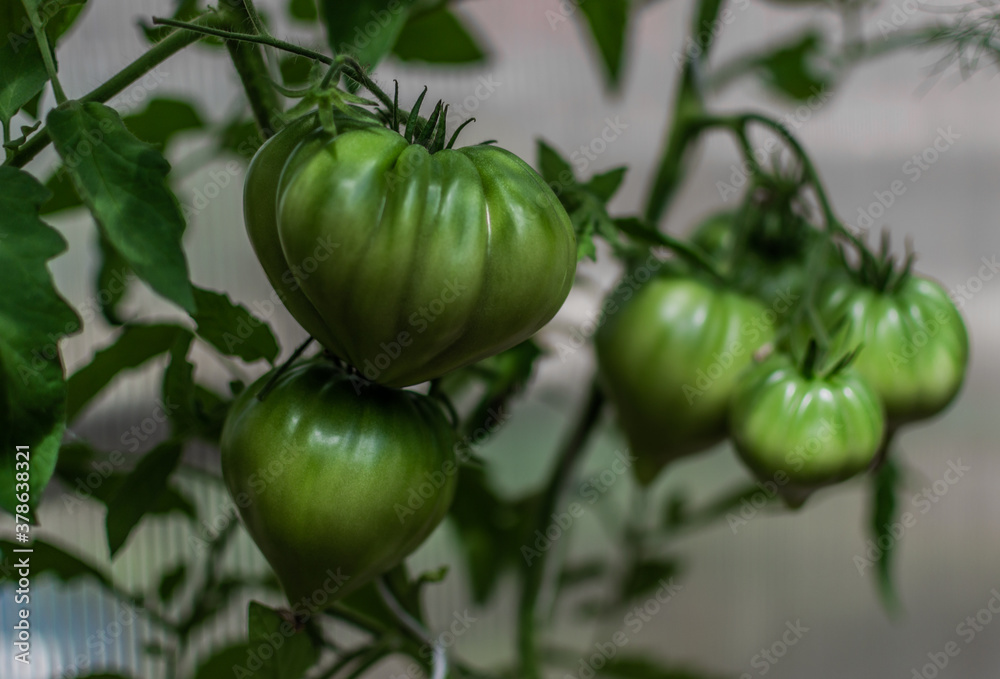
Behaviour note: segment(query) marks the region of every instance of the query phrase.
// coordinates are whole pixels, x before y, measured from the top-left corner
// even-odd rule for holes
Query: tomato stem
[[[263,402],[266,397],[282,374],[297,360],[310,344],[314,340],[311,336],[304,341],[282,365],[278,367],[270,378],[256,395],[258,401]]]
[[[566,442],[558,456],[555,469],[545,489],[536,514],[536,528],[544,533],[559,500],[570,480],[573,469],[585,450],[586,444],[599,421],[604,402],[604,394],[596,380],[592,384],[586,402]],[[541,553],[534,563],[525,568],[524,583],[519,605],[518,647],[521,659],[521,672],[519,676],[523,679],[538,679],[542,676],[539,664],[536,629],[539,616],[536,610],[539,596],[546,574],[546,557],[553,549]]]

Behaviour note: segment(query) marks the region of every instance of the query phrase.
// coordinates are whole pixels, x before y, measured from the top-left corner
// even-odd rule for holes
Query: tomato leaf
[[[56,148],[80,196],[87,205],[110,244],[143,280],[157,292],[191,313],[196,309],[181,241],[184,223],[177,201],[166,185],[169,164],[160,153],[128,132],[117,112],[103,104],[71,102],[50,112],[47,117],[48,128]]]
[[[101,259],[96,281],[96,287],[98,291],[96,298],[103,317],[110,325],[121,325],[125,322],[118,314],[117,308],[128,291],[130,283],[134,278],[134,274],[128,264],[99,231],[98,242]]]
[[[185,327],[165,325],[125,325],[115,343],[96,353],[91,362],[72,375],[67,382],[67,421],[73,421],[87,404],[98,394],[123,370],[134,368],[171,349],[178,336],[191,333]]]
[[[407,19],[414,0],[319,0],[320,14],[326,28],[328,44],[335,54],[352,54],[366,67],[374,67],[391,50]]]
[[[289,13],[291,17],[300,21],[310,23],[316,21],[318,17],[318,12],[316,4],[316,0],[290,0],[288,7]]]
[[[248,643],[251,648],[267,647],[274,651],[272,655],[264,660],[264,654],[260,654],[262,667],[252,675],[259,679],[299,679],[319,660],[319,650],[312,643],[307,633],[303,631],[296,631],[293,622],[266,606],[252,600],[249,605],[249,632]]]
[[[42,540],[34,540],[30,546],[33,551],[30,558],[32,574],[50,573],[66,583],[80,577],[92,577],[108,590],[113,591],[113,585],[109,577],[98,568],[52,544]],[[0,566],[0,572],[4,575],[0,580],[15,579],[13,569],[8,569],[8,564],[15,562],[13,549],[23,549],[25,545],[7,541],[0,541],[0,550],[3,554],[3,562]]]
[[[0,297],[0,507],[13,512],[15,505],[15,446],[28,447],[30,471],[30,505],[35,506],[54,470],[65,425],[66,388],[58,345],[59,339],[79,331],[80,321],[74,311],[58,294],[46,263],[67,248],[62,236],[39,219],[38,210],[49,194],[30,174],[10,167],[0,167],[0,289],[3,293]]]
[[[813,31],[809,31],[793,42],[779,47],[765,56],[759,57],[756,62],[765,83],[778,93],[800,101],[805,100],[820,93],[831,85],[832,77],[820,65],[825,46],[821,34]]]
[[[597,2],[581,2],[577,6],[588,28],[604,67],[604,72],[609,89],[616,90],[620,87],[622,68],[625,58],[625,52],[630,10],[630,0],[601,0]]]
[[[4,65],[0,72],[0,121],[6,126],[19,109],[40,93],[48,79],[48,74],[28,18],[20,0],[10,0],[0,5],[0,63]]]
[[[248,362],[264,359],[273,364],[280,350],[272,330],[266,321],[257,318],[243,305],[232,302],[226,294],[195,287],[195,299],[199,310],[192,315],[197,325],[197,334],[224,355],[238,357]]]
[[[443,4],[427,12],[416,13],[409,18],[399,35],[393,49],[393,54],[404,61],[420,61],[434,63],[468,64],[484,61],[487,57],[479,42],[457,16]]]
[[[892,534],[893,523],[895,519],[898,505],[897,497],[902,485],[902,473],[897,463],[889,457],[872,477],[872,510],[870,528],[874,543],[879,546],[878,556],[875,562],[878,588],[883,605],[888,613],[893,614],[898,610],[899,600],[893,580],[892,562],[896,540]],[[883,549],[882,544],[888,545]]]
[[[187,575],[187,569],[186,564],[182,563],[178,566],[164,574],[161,579],[157,590],[160,601],[164,603],[169,603],[185,580]]]
[[[247,663],[250,656],[250,647],[245,643],[239,643],[221,649],[201,663],[194,675],[194,679],[217,679],[224,677],[234,676],[234,668],[247,669]],[[254,677],[257,675],[250,673],[248,669],[244,676]]]
[[[184,449],[180,442],[171,440],[161,444],[146,454],[126,477],[117,491],[107,504],[106,526],[108,543],[112,558],[125,543],[129,535],[146,513],[154,509],[167,489],[170,476],[179,464]]]
[[[206,125],[192,103],[174,99],[156,98],[150,100],[146,107],[139,113],[126,116],[122,120],[128,130],[139,139],[162,149],[176,135],[185,131],[202,129]]]

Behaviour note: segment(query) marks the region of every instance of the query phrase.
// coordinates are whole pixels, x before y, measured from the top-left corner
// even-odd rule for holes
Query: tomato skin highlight
[[[890,427],[930,417],[944,410],[956,397],[964,380],[969,358],[969,337],[962,317],[945,290],[937,283],[928,279],[909,275],[898,289],[884,292],[850,282],[834,281],[821,293],[818,307],[825,324],[832,327],[846,319],[846,331],[841,339],[843,347],[864,346],[853,365],[874,389],[884,403]]]
[[[729,418],[730,435],[741,458],[760,480],[773,480],[787,474],[791,487],[809,490],[842,481],[863,471],[874,461],[885,435],[885,419],[881,403],[876,393],[858,373],[849,367],[829,377],[805,376],[788,355],[777,353],[747,370],[741,377],[734,391]]]
[[[758,301],[693,277],[666,275],[648,282],[629,299],[615,302],[619,309],[609,315],[595,337],[600,375],[616,408],[619,422],[637,459],[636,476],[643,483],[650,483],[662,467],[676,459],[699,452],[721,442],[726,435],[726,415],[731,394],[741,371],[751,363],[754,353],[774,339],[774,323],[767,323],[768,310]]]
[[[247,197],[265,217],[246,216],[252,240],[272,284],[289,298],[288,308],[298,321],[332,353],[353,365],[369,380],[397,388],[417,384],[508,349],[533,335],[557,313],[574,282],[577,256],[575,232],[567,214],[550,188],[525,162],[501,148],[481,145],[432,153],[384,127],[362,126],[331,135],[321,131],[292,133],[280,150],[261,149],[274,159],[266,181],[253,182],[253,192],[275,192],[275,221],[267,200]],[[272,175],[278,161],[292,143],[277,179]]]
[[[223,428],[221,443],[223,478],[246,528],[274,570],[293,607],[307,599],[307,610],[320,610],[356,590],[394,566],[420,545],[443,519],[453,498],[457,477],[454,433],[437,404],[421,394],[368,385],[356,390],[357,382],[323,359],[313,359],[288,368],[261,402],[256,395],[271,377],[269,373],[248,388],[236,400]],[[332,573],[338,576],[334,593],[324,588]]]

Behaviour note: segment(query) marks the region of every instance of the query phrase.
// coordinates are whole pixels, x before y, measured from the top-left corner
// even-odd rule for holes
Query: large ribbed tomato
[[[445,515],[453,497],[457,476],[454,433],[437,404],[421,394],[371,385],[359,390],[350,377],[322,358],[291,366],[261,399],[257,397],[270,374],[246,389],[233,405],[221,435],[222,476],[247,529],[275,571],[293,607],[310,611],[324,608],[396,565],[429,535]]]
[[[410,386],[505,350],[531,336],[553,317],[567,296],[575,276],[576,242],[571,222],[553,192],[529,166],[505,149],[484,145],[432,152],[385,127],[367,126],[331,135],[320,131],[299,144],[306,135],[293,127],[280,133],[260,151],[276,163],[287,156],[281,180],[260,165],[267,178],[247,177],[247,227],[270,280],[287,295],[289,310],[328,350],[353,365],[368,379],[394,387]]]

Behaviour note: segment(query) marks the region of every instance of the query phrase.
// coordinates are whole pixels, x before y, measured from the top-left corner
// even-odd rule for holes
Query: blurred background
[[[858,566],[868,550],[868,496],[863,479],[820,493],[796,514],[770,508],[735,526],[725,522],[673,541],[665,554],[680,559],[675,596],[629,640],[660,657],[724,677],[827,678],[993,677],[1000,673],[1000,622],[988,606],[1000,612],[1000,467],[996,405],[1000,389],[1000,276],[982,266],[1000,255],[1000,125],[1000,90],[992,66],[961,76],[956,67],[932,78],[936,53],[910,51],[859,65],[808,106],[777,97],[752,77],[734,81],[709,99],[718,113],[750,108],[785,117],[816,163],[838,213],[851,225],[897,179],[907,187],[869,228],[890,227],[898,250],[908,237],[919,254],[917,269],[951,290],[962,284],[972,291],[963,308],[973,347],[967,384],[953,408],[933,422],[906,429],[897,448],[910,470],[902,510],[955,464],[969,469],[899,536],[895,565],[902,608],[893,620],[878,602],[873,569]],[[388,59],[375,73],[383,87],[400,78],[400,101],[410,103],[426,84],[432,98],[463,105],[478,121],[463,133],[466,144],[490,138],[534,164],[538,137],[569,155],[617,120],[622,132],[588,165],[584,176],[626,164],[631,168],[611,207],[618,214],[640,210],[662,142],[692,4],[676,0],[653,2],[634,15],[619,94],[607,92],[601,64],[569,0],[467,0],[454,8],[489,53],[484,64],[439,68]],[[526,396],[515,402],[507,425],[481,449],[501,495],[517,496],[541,484],[570,416],[583,397],[594,363],[589,346],[562,357],[553,350],[587,320],[620,271],[600,251],[596,262],[582,262],[577,288],[539,341],[551,349]],[[11,643],[0,644],[0,677],[76,676],[107,667],[152,677],[161,672],[140,650],[158,632],[84,578],[63,582],[45,574],[33,582],[35,632],[32,667],[27,672],[11,659]],[[241,202],[246,156],[231,154],[207,162],[203,140],[181,134],[168,147],[180,200],[190,207],[186,244],[193,281],[252,307],[272,293],[243,231]],[[488,667],[513,653],[514,587],[503,586],[485,607],[470,604],[454,530],[447,521],[410,560],[416,570],[450,566],[450,576],[427,597],[432,630],[444,630],[455,614],[467,610],[476,620],[454,647],[474,664]],[[88,14],[61,43],[60,72],[70,98],[92,88],[148,48],[135,22],[174,11],[169,0],[92,0]],[[120,110],[139,111],[151,97],[190,101],[205,121],[222,121],[245,101],[225,51],[196,47],[182,52],[110,103]],[[734,19],[718,34],[712,64],[723,64],[812,27],[836,42],[845,30],[837,14],[818,4],[772,4],[750,0],[731,5]],[[162,575],[199,548],[190,523],[175,514],[149,518],[110,568],[116,580],[132,590],[154,587]],[[130,453],[125,435],[154,412],[161,362],[123,376],[89,410],[73,434]],[[739,194],[722,195],[739,159],[731,139],[719,134],[700,145],[697,164],[661,228],[682,235],[711,210],[734,205]],[[68,503],[66,488],[53,484],[41,510],[39,535],[100,563],[109,563],[101,505]],[[46,218],[69,240],[71,253],[52,263],[57,286],[78,309],[92,305],[96,247],[90,216],[70,210]],[[692,499],[709,499],[749,478],[728,446],[675,464],[655,485],[659,499],[681,490]],[[576,523],[566,546],[571,563],[616,547],[604,526],[627,511],[633,481],[624,477],[611,485],[606,498]],[[558,642],[581,653],[626,627],[625,618],[596,625],[584,611],[602,592],[597,582],[554,610]],[[197,532],[219,531],[234,518],[218,486],[191,477],[182,483],[204,517],[217,517]],[[99,318],[62,344],[68,373],[87,362],[112,335]],[[278,37],[319,47],[323,36],[289,19],[284,0],[257,0]],[[240,638],[246,630],[246,598],[200,636],[205,647]],[[607,426],[589,449],[585,474],[605,470],[625,441]],[[172,308],[136,284],[122,310],[149,319],[174,316]],[[266,565],[244,533],[224,557],[233,569],[266,573]],[[863,31],[878,40],[879,22],[902,16],[915,25],[931,13],[900,13],[901,1],[880,3],[868,13]],[[282,308],[271,319],[287,356],[305,335]],[[906,164],[943,134],[951,140],[916,180]],[[761,663],[761,653],[780,642],[789,625],[804,630],[773,662]],[[224,386],[229,376],[214,359],[198,362],[199,378]],[[961,650],[944,668],[926,667],[951,641]],[[7,638],[16,613],[4,591],[0,637]],[[217,452],[191,449],[188,455],[206,468],[217,468]],[[30,168],[35,171],[55,164],[50,148]],[[384,663],[372,675],[390,677],[402,669]],[[264,370],[259,365],[233,367],[252,378]],[[155,430],[139,449],[145,450],[167,432]],[[256,597],[280,606],[272,591]]]

